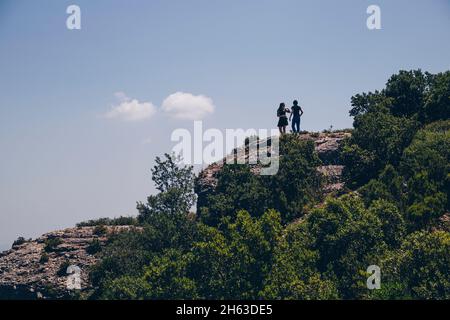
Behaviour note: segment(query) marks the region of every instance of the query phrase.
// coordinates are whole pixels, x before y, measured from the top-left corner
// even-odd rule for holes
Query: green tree
[[[408,216],[412,224],[414,229],[430,226],[443,214],[450,209],[450,181],[449,177],[450,171],[450,120],[433,123],[418,131],[411,144],[404,152],[400,166],[400,169],[407,181],[408,191]]]
[[[411,117],[422,112],[426,98],[430,89],[430,85],[434,76],[427,72],[424,73],[420,70],[414,70],[408,71],[402,70],[397,74],[392,75],[386,85],[385,94],[387,98],[392,98],[391,111],[394,116],[404,117],[402,116]]]
[[[111,286],[116,286],[114,290],[118,290],[117,284],[112,280],[126,276],[136,278],[143,276],[144,268],[152,261],[160,256],[165,250],[170,249],[185,251],[189,249],[197,234],[197,225],[195,221],[195,217],[189,214],[189,210],[195,202],[195,195],[193,191],[194,179],[193,167],[187,166],[181,166],[178,158],[165,154],[165,160],[156,157],[156,164],[152,171],[152,178],[159,193],[148,197],[148,204],[138,203],[140,229],[135,229],[112,236],[107,245],[101,252],[101,261],[93,267],[90,276],[94,285],[98,288],[92,297],[102,296],[111,291]]]
[[[376,178],[381,171],[386,165],[390,164],[397,166],[404,150],[410,143],[417,129],[418,125],[416,121],[405,118],[399,118],[391,115],[384,110],[374,112],[370,112],[357,117],[354,123],[355,129],[349,141],[343,146],[341,154],[345,168],[343,173],[346,180],[351,187],[360,186],[366,183],[372,178]]]
[[[433,79],[433,84],[430,90],[429,94],[425,103],[422,117],[425,123],[430,123],[434,121],[441,120],[448,120],[450,117],[450,71],[446,71],[446,72],[435,75]]]
[[[194,258],[191,268],[191,273],[196,280],[200,296],[209,299],[256,299],[263,286],[265,278],[270,271],[273,258],[273,250],[281,234],[282,229],[280,215],[273,210],[269,210],[259,218],[252,218],[247,211],[239,211],[234,222],[229,218],[225,218],[218,228],[203,226],[202,231],[202,240],[194,244],[192,251]]]
[[[377,179],[373,179],[359,189],[358,190],[365,202],[366,206],[370,206],[373,201],[384,199],[396,204],[400,209],[404,209],[406,198],[406,185],[405,180],[392,165],[387,165]]]
[[[354,117],[354,130],[351,138],[342,145],[341,152],[343,164],[345,165],[344,176],[348,186],[355,188],[363,185],[376,178],[382,169],[389,164],[397,166],[404,150],[410,143],[417,130],[424,124],[437,120],[448,120],[450,113],[450,71],[434,75],[420,70],[402,71],[394,75],[387,81],[385,89],[380,91],[358,94],[352,97],[350,115]]]
[[[381,222],[381,227],[383,234],[383,241],[390,247],[398,247],[404,238],[406,234],[406,224],[402,215],[396,206],[391,202],[384,200],[377,200],[372,203],[369,209],[370,213],[379,218]]]
[[[151,299],[192,299],[199,298],[197,291],[197,286],[196,279],[192,279],[189,274],[190,264],[192,263],[193,255],[191,252],[185,253],[179,250],[173,249],[169,249],[153,260],[149,266],[145,268],[144,279],[149,289],[146,291],[145,297]]]
[[[165,154],[165,161],[156,156],[156,164],[152,170],[152,178],[159,193],[155,195],[150,195],[147,199],[147,205],[139,202],[137,206],[139,213],[139,221],[144,222],[161,214],[183,215],[189,212],[195,201],[194,185],[195,177],[192,166],[182,166],[180,163],[181,159],[172,155]]]
[[[316,169],[320,161],[314,149],[314,144],[310,141],[303,141],[292,135],[281,137],[280,146],[280,162],[277,174],[268,176],[261,176],[253,173],[248,165],[225,165],[217,176],[217,185],[215,189],[206,194],[202,194],[201,202],[203,206],[198,208],[198,213],[204,223],[213,226],[218,224],[222,217],[230,217],[235,218],[237,210],[246,210],[254,217],[258,217],[268,209],[274,209],[281,213],[282,223],[287,223],[303,215],[306,207],[319,200],[321,195],[321,179]]]
[[[351,117],[356,117],[356,116],[364,114],[368,112],[372,112],[376,110],[380,104],[386,101],[386,97],[383,92],[376,91],[367,93],[357,94],[351,97],[351,109],[349,113]]]
[[[367,210],[359,197],[350,194],[337,199],[329,199],[324,208],[314,210],[307,220],[309,231],[314,240],[313,249],[319,253],[318,268],[321,273],[325,274],[335,282],[341,297],[346,298],[359,298],[366,290],[364,272],[369,265],[376,264],[387,248],[384,238],[383,224],[380,218],[376,215],[374,210]]]
[[[318,251],[312,249],[313,240],[305,222],[291,224],[286,230],[277,245],[274,252],[274,260],[271,271],[266,280],[264,289],[261,293],[262,298],[267,299],[334,299],[338,298],[338,293],[333,281],[323,279],[316,266],[320,255]]]
[[[306,208],[317,202],[321,199],[321,193],[322,181],[320,176],[316,169],[321,163],[314,149],[314,144],[310,141],[299,140],[295,135],[283,136],[280,142],[280,162],[277,174],[270,176],[265,176],[261,177],[263,183],[266,187],[270,196],[268,199],[268,207],[276,210],[281,213],[283,223],[288,223],[299,217],[303,216]]]
[[[383,277],[381,290],[373,290],[379,292],[373,292],[373,298],[401,299],[450,299],[450,281],[449,277],[450,271],[450,233],[442,231],[428,232],[423,231],[410,234],[403,242],[400,248],[386,255],[381,265]]]
[[[202,220],[206,224],[214,226],[219,224],[220,220],[224,217],[228,217],[235,218],[238,210],[246,210],[253,216],[260,216],[268,207],[269,190],[263,186],[259,176],[253,173],[248,165],[241,165],[233,164],[231,165],[225,165],[217,177],[218,181],[215,189],[211,194],[207,195],[207,207],[200,208],[199,213]]]
[[[105,289],[102,293],[99,299],[110,300],[138,300],[145,299],[147,295],[150,288],[147,282],[141,277],[136,277],[127,275],[112,279],[109,279],[105,285]]]

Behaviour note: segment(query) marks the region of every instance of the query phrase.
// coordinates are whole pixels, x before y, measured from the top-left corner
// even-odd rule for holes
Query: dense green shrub
[[[281,213],[282,223],[287,223],[303,215],[306,207],[318,201],[321,195],[320,189],[322,181],[315,168],[320,164],[312,142],[299,140],[296,136],[292,135],[280,138],[280,158],[279,169],[276,175],[263,176],[255,175],[247,165],[225,165],[218,175],[217,187],[208,194],[203,195],[202,203],[206,203],[208,207],[198,207],[198,214],[204,223],[214,226],[224,217],[230,217],[234,218],[238,210],[246,210],[252,217],[260,217],[267,209],[274,209]]]
[[[40,264],[44,264],[48,262],[49,261],[49,257],[47,253],[45,252],[43,252],[40,257],[39,262]]]
[[[99,225],[95,226],[93,230],[93,234],[99,236],[103,236],[107,234],[108,230],[106,226],[104,225]]]
[[[362,200],[354,195],[347,195],[337,199],[330,199],[324,208],[313,211],[307,221],[309,231],[314,240],[313,248],[319,252],[317,267],[321,273],[331,272],[336,285],[343,298],[355,298],[360,296],[362,291],[366,290],[365,286],[360,284],[364,279],[361,274],[369,265],[376,264],[387,247],[384,237],[383,228],[383,223],[375,211],[366,209]]]
[[[62,240],[60,238],[54,237],[56,238],[49,238],[45,240],[45,244],[44,249],[45,252],[53,252],[57,251],[57,247],[62,243]]]
[[[26,242],[28,241],[23,237],[19,237],[13,242],[12,246],[18,246],[25,243]]]
[[[93,255],[101,251],[102,250],[102,246],[99,240],[97,239],[93,239],[91,243],[85,248],[87,249],[85,249],[87,253]]]
[[[137,225],[137,220],[135,217],[119,216],[121,217],[113,218],[102,218],[90,220],[82,222],[76,224],[77,227],[98,226],[102,225],[104,226],[108,226],[133,225]]]
[[[352,137],[344,145],[342,149],[342,157],[346,168],[344,173],[348,186],[357,187],[362,186],[371,179],[376,178],[382,169],[389,164],[397,166],[405,149],[410,143],[416,132],[425,124],[438,120],[448,120],[450,116],[450,71],[433,75],[419,70],[401,71],[390,78],[386,84],[386,88],[380,91],[358,94],[352,97],[352,108],[349,114],[354,117],[354,129]]]
[[[165,250],[154,257],[144,271],[143,276],[109,281],[103,288],[102,297],[111,297],[124,296],[128,298],[135,298],[140,290],[140,297],[152,299],[212,298],[231,299],[243,298],[252,299],[257,298],[264,284],[264,280],[270,271],[273,258],[273,250],[281,234],[282,228],[279,214],[273,210],[269,210],[259,218],[252,218],[248,212],[242,211],[238,212],[235,222],[225,217],[218,228],[199,224],[199,237],[197,241],[193,242],[190,251],[172,248]]]
[[[405,238],[400,248],[387,254],[384,258],[380,266],[383,271],[383,280],[381,290],[372,293],[372,298],[397,299],[450,299],[450,280],[449,276],[450,272],[450,233],[442,231],[429,232],[423,231],[413,233]]]
[[[264,288],[261,293],[261,297],[266,299],[335,299],[339,297],[334,281],[323,280],[322,276],[317,268],[317,264],[320,256],[318,251],[312,248],[314,239],[311,236],[306,223],[297,223],[288,227],[278,243],[274,250],[274,261],[270,273],[266,279]]]
[[[60,264],[60,265],[57,272],[57,276],[62,277],[67,276],[67,268],[71,265],[69,261],[65,261]]]
[[[400,169],[405,177],[408,189],[407,212],[409,218],[413,229],[430,226],[441,216],[446,212],[450,211],[450,129],[450,121],[441,121],[429,125],[417,133],[409,147],[405,149],[400,166]]]
[[[447,72],[437,74],[433,78],[433,83],[429,91],[429,93],[424,105],[422,118],[425,123],[430,123],[434,121],[441,120],[448,120],[450,117],[450,71],[445,71]]]
[[[376,178],[381,171],[387,164],[398,165],[404,149],[409,145],[417,129],[418,125],[416,121],[405,118],[400,118],[390,115],[387,110],[366,113],[356,118],[354,123],[355,129],[351,138],[343,145],[341,155],[345,166],[344,176],[348,184],[353,187],[360,186],[368,182],[371,178]]]

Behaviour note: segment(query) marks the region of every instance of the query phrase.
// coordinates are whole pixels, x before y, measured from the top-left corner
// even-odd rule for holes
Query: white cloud
[[[153,116],[156,112],[157,108],[150,102],[140,102],[136,99],[132,99],[128,97],[122,92],[118,92],[114,94],[120,102],[118,105],[113,106],[111,110],[105,114],[105,118],[115,118],[124,120],[129,121],[137,121],[147,119]]]
[[[116,92],[115,91],[114,96],[121,102],[129,101],[132,100],[128,97],[127,96],[124,92],[120,91]]]
[[[168,114],[172,117],[177,119],[198,120],[202,119],[207,115],[213,113],[215,108],[212,99],[203,95],[194,95],[190,93],[178,92],[170,95],[163,101],[162,106],[162,110]]]

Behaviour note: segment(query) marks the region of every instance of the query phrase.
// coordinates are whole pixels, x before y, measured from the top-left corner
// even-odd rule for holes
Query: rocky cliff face
[[[17,244],[13,245],[11,249],[0,253],[0,299],[28,299],[51,298],[63,298],[68,297],[75,292],[67,287],[68,276],[67,267],[71,265],[77,266],[80,270],[81,292],[90,290],[92,287],[89,281],[88,272],[89,267],[96,263],[98,259],[95,253],[101,248],[112,234],[131,230],[136,227],[128,226],[107,226],[103,227],[83,227],[71,228],[47,233],[34,240],[21,241]]]
[[[315,149],[322,162],[322,166],[318,167],[317,169],[325,179],[325,183],[323,191],[327,194],[341,190],[344,185],[341,178],[344,166],[339,161],[338,149],[341,141],[351,135],[349,132],[332,132],[330,133],[307,133],[301,134],[297,137],[302,140],[309,140],[314,142]],[[213,163],[203,170],[199,175],[196,185],[196,190],[199,196],[199,200],[201,202],[202,194],[206,194],[216,186],[218,173],[222,169],[223,163]],[[230,163],[229,160],[236,156],[231,155],[225,158],[223,162]],[[247,153],[245,155],[245,160],[247,160],[255,155]],[[256,173],[258,172],[258,165],[252,166],[252,170]],[[248,150],[252,150],[252,148],[247,148]]]

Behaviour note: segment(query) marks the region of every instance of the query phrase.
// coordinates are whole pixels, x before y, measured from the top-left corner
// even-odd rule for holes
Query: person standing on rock
[[[278,127],[281,135],[286,133],[286,126],[288,125],[288,121],[286,113],[290,113],[290,109],[286,108],[284,103],[280,103],[279,107],[277,110],[277,117],[279,118],[278,123]]]
[[[292,112],[289,120],[293,121],[292,122],[292,129],[293,133],[299,133],[300,131],[300,121],[302,114],[303,116],[303,111],[301,107],[298,105],[298,101],[296,100],[293,101],[293,105],[291,108]]]

